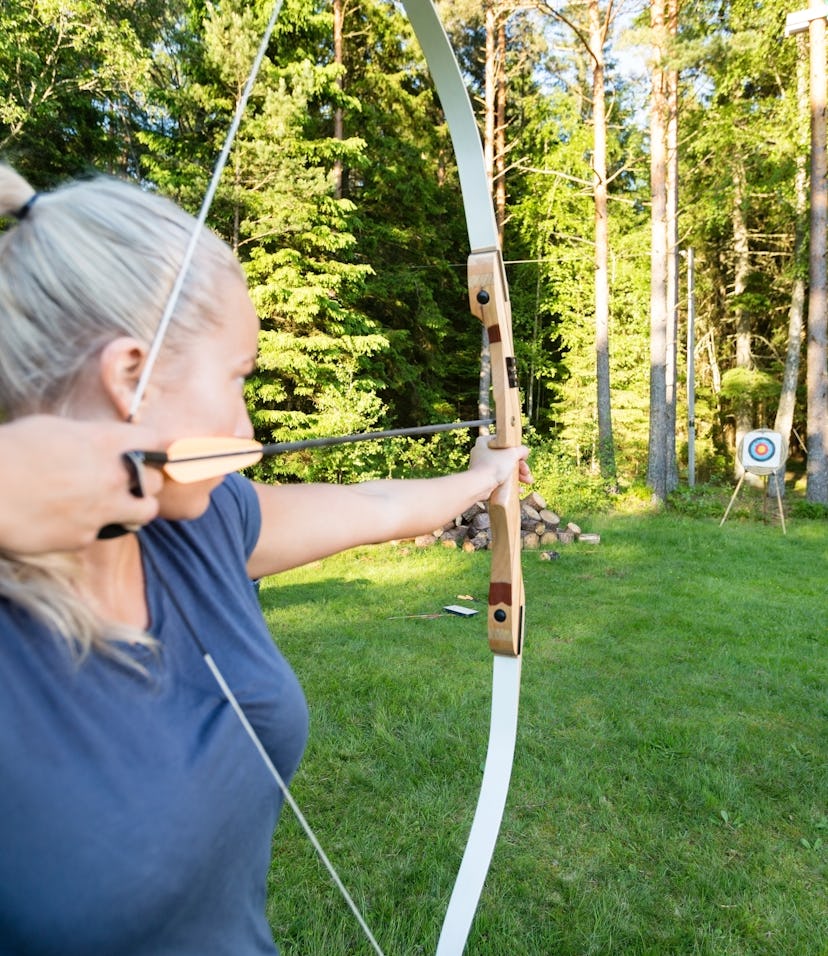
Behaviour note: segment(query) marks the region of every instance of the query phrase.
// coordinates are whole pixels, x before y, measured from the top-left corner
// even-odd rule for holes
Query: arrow
[[[131,473],[138,472],[141,464],[161,468],[168,477],[179,483],[191,483],[219,476],[251,466],[266,456],[284,454],[301,450],[395,437],[427,435],[454,430],[486,427],[494,423],[494,419],[479,420],[410,427],[346,435],[262,444],[252,439],[214,436],[195,438],[184,438],[174,441],[166,451],[130,451],[125,454]]]

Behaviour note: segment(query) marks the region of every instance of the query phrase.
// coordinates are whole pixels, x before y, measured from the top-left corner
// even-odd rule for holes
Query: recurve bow
[[[488,637],[493,656],[493,681],[489,740],[481,788],[471,830],[438,941],[437,956],[458,956],[463,952],[497,841],[510,781],[517,735],[525,604],[521,564],[519,484],[516,470],[511,480],[497,489],[488,502],[493,537],[488,607]],[[460,68],[432,0],[402,0],[425,56],[447,121],[457,161],[471,251],[468,262],[469,307],[485,326],[491,351],[492,387],[495,406],[496,432],[491,445],[504,448],[521,445],[521,413],[513,343],[510,300],[487,172],[477,124]]]

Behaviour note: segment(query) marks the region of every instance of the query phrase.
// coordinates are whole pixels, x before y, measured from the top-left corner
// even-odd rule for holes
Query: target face
[[[787,457],[786,444],[782,434],[763,429],[750,432],[745,435],[740,446],[740,461],[746,471],[756,474],[769,474],[776,471],[783,464]]]
[[[759,463],[765,463],[771,459],[776,453],[776,447],[775,443],[764,436],[752,439],[748,446],[747,453],[750,458]]]

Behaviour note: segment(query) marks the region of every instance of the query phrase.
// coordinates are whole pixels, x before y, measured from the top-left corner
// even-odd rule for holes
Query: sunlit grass
[[[597,519],[588,529],[602,532],[602,544],[563,546],[556,561],[524,553],[528,619],[518,751],[504,825],[467,950],[476,954],[821,954],[828,953],[828,662],[825,605],[828,529],[825,522],[790,521],[786,537],[777,526],[742,521],[637,516]],[[261,596],[275,637],[301,677],[312,712],[311,744],[293,790],[388,955],[433,953],[476,800],[488,729],[491,660],[485,642],[485,618],[426,617],[450,602],[485,608],[488,555],[392,546],[363,550],[265,581]],[[307,956],[369,953],[370,949],[287,812],[275,836],[268,911],[282,953]]]

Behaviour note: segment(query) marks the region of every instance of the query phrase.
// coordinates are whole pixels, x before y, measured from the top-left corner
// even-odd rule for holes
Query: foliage
[[[778,392],[778,381],[767,372],[757,369],[737,368],[728,369],[723,375],[721,382],[721,394],[723,398],[737,400],[746,397],[754,402],[773,398]]]
[[[576,521],[587,515],[598,514],[611,510],[614,499],[612,490],[596,471],[589,471],[555,445],[549,443],[533,449],[530,460],[533,476],[535,480],[533,488],[545,498],[549,507],[562,517],[571,518]]]
[[[512,205],[511,231],[538,263],[531,275],[535,304],[530,353],[529,414],[541,433],[554,435],[573,459],[591,464],[596,457],[597,429],[593,289],[594,265],[590,158],[591,133],[584,109],[589,96],[583,86],[553,90],[544,97],[534,97],[525,102],[522,139],[534,162],[519,183]],[[633,170],[642,145],[634,124],[624,122],[624,97],[610,94],[612,123],[609,150],[612,171],[610,228],[612,249],[610,355],[614,426],[621,459],[636,457],[640,448],[646,446],[647,343],[647,259],[641,255],[643,218],[641,206],[614,200],[624,195],[637,196],[640,187]],[[577,75],[586,77],[585,67]]]
[[[828,506],[820,503],[802,499],[790,502],[790,517],[794,519],[819,520],[824,520],[828,519]]]
[[[5,0],[0,7],[0,74],[5,80],[0,99],[0,152],[25,175],[44,187],[96,164],[108,170],[135,173],[139,160],[132,134],[150,78],[151,58],[149,53],[164,12],[164,2],[153,0],[139,5],[110,0]]]
[[[708,333],[714,337],[716,358],[724,370],[722,386],[730,385],[729,398],[750,397],[757,420],[772,420],[781,380],[781,359],[785,351],[792,276],[799,267],[792,259],[796,216],[793,187],[797,154],[802,147],[796,112],[796,42],[781,39],[781,26],[787,9],[775,0],[758,4],[736,2],[711,17],[711,9],[703,3],[682,11],[685,62],[682,114],[683,145],[680,157],[684,201],[682,214],[687,244],[696,250],[698,265],[697,302],[699,338]],[[737,202],[747,226],[749,271],[744,292],[735,295],[733,218]],[[735,318],[739,313],[748,315],[753,381],[733,379]],[[711,418],[718,446],[724,446],[724,426],[732,405],[726,403],[719,419]],[[705,355],[700,355],[699,373],[705,377]],[[794,427],[804,424],[799,414]]]
[[[345,192],[358,208],[354,226],[359,260],[372,264],[358,303],[378,321],[388,337],[389,348],[377,357],[372,373],[385,384],[379,391],[393,419],[427,423],[456,416],[476,418],[477,353],[479,349],[479,326],[469,315],[462,273],[454,264],[464,261],[467,251],[460,192],[446,126],[408,22],[399,11],[379,2],[362,2],[352,11],[350,27],[361,41],[347,44],[345,54],[345,90],[359,102],[359,108],[345,110],[345,126],[365,138],[364,161],[346,169]]]
[[[452,147],[430,76],[399,4],[378,0],[346,3],[342,62],[334,58],[332,13],[326,0],[286,0],[208,222],[240,254],[263,325],[260,367],[247,389],[258,436],[265,440],[476,417],[480,331],[468,311],[462,271],[468,249]],[[696,251],[696,453],[700,479],[726,474],[733,455],[733,410],[746,395],[758,425],[773,420],[781,380],[792,278],[804,268],[794,260],[794,172],[808,141],[796,111],[797,42],[780,38],[786,8],[778,0],[701,3],[683,7],[670,62],[680,69],[680,241]],[[197,210],[271,5],[265,0],[153,0],[140,4],[108,0],[7,0],[0,16],[0,150],[41,188],[90,168],[126,175]],[[589,62],[571,26],[584,26],[584,7],[498,3],[495,12],[506,32],[507,215],[504,228],[520,384],[529,423],[543,443],[554,442],[561,459],[590,472],[596,457],[596,440]],[[607,41],[611,254],[610,349],[613,425],[621,488],[634,485],[647,463],[649,297],[646,90],[614,35]],[[479,3],[440,5],[475,104],[484,97],[485,24]],[[332,458],[322,474],[387,473],[393,455],[346,452]],[[747,227],[749,270],[736,294],[734,220],[737,202]],[[739,317],[750,321],[750,367],[736,371],[734,342]],[[284,479],[316,472],[301,460],[263,465],[263,474]],[[683,468],[687,436],[680,411],[677,441]],[[804,435],[803,390],[793,427]],[[680,354],[679,401],[685,401],[684,356]],[[640,28],[630,39],[646,47],[648,31]]]
[[[435,434],[427,438],[394,438],[297,452],[265,459],[250,470],[250,475],[258,480],[273,481],[316,481],[346,483],[376,479],[430,477],[466,467],[473,440],[463,432]],[[351,434],[355,431],[339,418],[334,426],[333,419],[323,421],[319,428],[319,434],[307,434],[308,438]]]
[[[667,505],[671,512],[691,518],[717,518],[721,519],[727,507],[729,498],[732,493],[732,488],[722,483],[711,482],[699,484],[692,486],[683,485],[673,490],[668,497]],[[734,512],[733,517],[738,518],[738,512]]]

